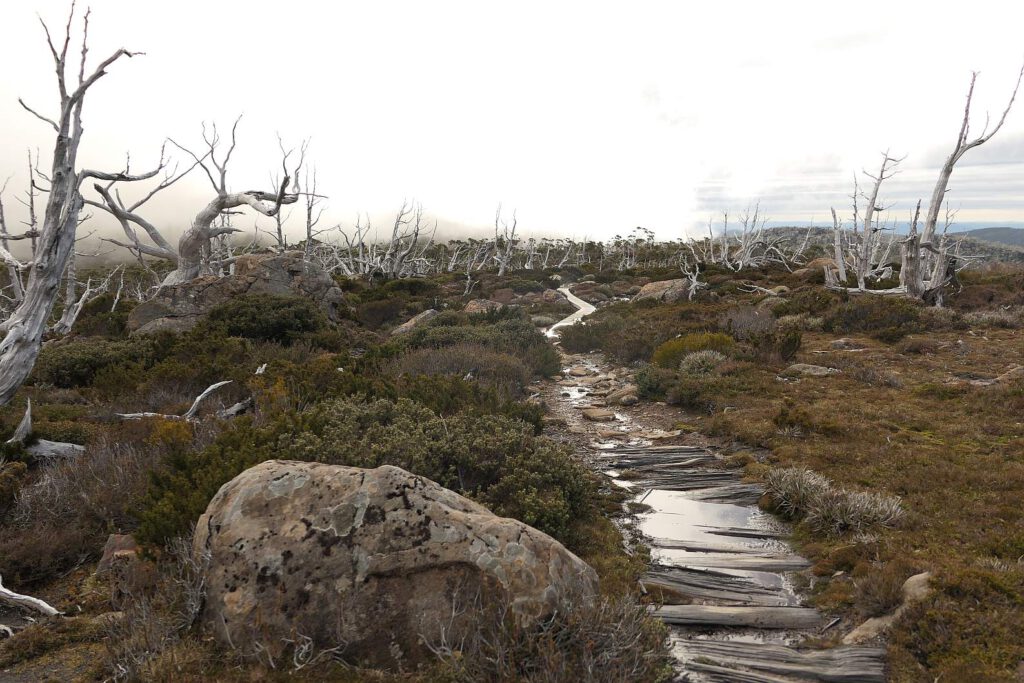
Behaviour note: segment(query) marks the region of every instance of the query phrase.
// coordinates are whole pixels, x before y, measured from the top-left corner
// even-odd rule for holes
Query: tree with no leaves
[[[28,276],[20,303],[8,318],[0,324],[0,333],[5,334],[0,344],[0,405],[8,403],[31,371],[38,356],[44,333],[60,289],[59,285],[74,247],[76,231],[84,201],[80,190],[83,182],[91,178],[101,181],[133,181],[155,176],[160,168],[140,175],[132,175],[127,167],[123,171],[111,173],[77,168],[77,154],[83,135],[82,114],[86,93],[106,74],[106,70],[119,59],[140,54],[120,48],[99,63],[93,71],[87,72],[89,12],[83,15],[80,60],[76,82],[68,76],[68,52],[71,41],[75,8],[72,4],[62,42],[55,43],[47,25],[41,21],[55,67],[60,105],[58,114],[53,118],[43,115],[19,99],[24,109],[53,129],[55,138],[50,175],[38,173],[45,183],[48,196],[31,261],[18,267],[28,267]]]

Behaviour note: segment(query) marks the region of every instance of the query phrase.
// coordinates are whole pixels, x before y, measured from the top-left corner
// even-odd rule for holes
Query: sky
[[[830,206],[848,220],[854,175],[877,166],[883,150],[906,160],[881,192],[895,219],[906,219],[918,197],[927,199],[939,168],[955,142],[971,72],[978,71],[972,131],[1001,115],[1024,59],[1024,2],[801,2],[395,2],[92,0],[90,63],[123,46],[146,55],[117,62],[88,96],[81,159],[83,166],[119,170],[129,152],[134,171],[154,164],[165,137],[199,149],[203,121],[228,128],[240,113],[239,144],[228,178],[232,190],[271,189],[271,176],[281,168],[277,134],[290,146],[309,138],[308,164],[315,165],[326,208],[321,226],[351,227],[358,213],[367,213],[381,230],[404,199],[418,200],[446,237],[488,231],[498,204],[516,211],[521,235],[608,239],[642,225],[664,240],[700,234],[727,209],[734,216],[758,199],[774,224],[830,224]],[[15,197],[25,188],[25,150],[38,148],[46,161],[54,143],[48,129],[18,106],[18,96],[43,113],[55,111],[56,85],[38,14],[60,32],[69,4],[63,0],[7,1],[0,4],[0,58],[7,68],[0,83],[0,179],[12,175],[5,197],[10,223],[21,217]],[[1024,93],[994,140],[964,156],[953,177],[949,199],[963,225],[1024,224]],[[172,237],[212,198],[208,179],[197,172],[152,200],[144,214]],[[112,223],[95,212],[90,224],[102,233]],[[234,225],[251,230],[256,218],[242,215]],[[288,219],[297,236],[303,218],[296,212]],[[124,187],[126,199],[147,190]]]

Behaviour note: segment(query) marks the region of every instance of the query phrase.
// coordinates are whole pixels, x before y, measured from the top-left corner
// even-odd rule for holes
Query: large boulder
[[[236,261],[234,274],[222,277],[202,276],[187,282],[161,287],[154,298],[137,306],[130,314],[127,323],[129,331],[141,334],[149,334],[164,330],[179,332],[191,329],[212,307],[246,294],[262,294],[304,296],[313,299],[330,320],[341,320],[344,301],[343,293],[331,277],[319,266],[304,260],[302,251],[242,256]]]
[[[248,469],[220,489],[197,524],[193,553],[204,561],[207,595],[202,620],[221,641],[249,653],[267,647],[273,657],[286,652],[286,641],[309,637],[317,650],[343,646],[343,657],[375,667],[407,668],[431,659],[428,644],[453,643],[478,628],[482,608],[506,600],[517,619],[545,616],[573,601],[596,595],[596,572],[552,538],[518,521],[496,516],[484,507],[426,479],[389,465],[370,470],[314,463],[273,460]]]
[[[670,303],[686,299],[688,296],[690,284],[688,280],[682,279],[675,279],[671,280],[659,281],[644,285],[638,293],[633,298],[634,302],[646,300],[652,300]]]

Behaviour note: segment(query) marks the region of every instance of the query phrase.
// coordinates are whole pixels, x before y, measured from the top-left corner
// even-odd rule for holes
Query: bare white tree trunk
[[[113,174],[76,170],[77,155],[83,132],[81,114],[86,91],[106,73],[106,69],[122,56],[130,57],[135,54],[121,48],[101,63],[91,75],[85,76],[85,62],[87,53],[88,11],[84,18],[81,57],[77,87],[69,91],[66,78],[67,51],[71,35],[71,18],[68,22],[62,47],[58,49],[54,44],[47,29],[47,39],[56,69],[60,99],[60,113],[54,121],[36,112],[21,102],[25,109],[52,127],[56,134],[50,177],[51,185],[40,232],[22,302],[0,328],[5,335],[0,345],[0,406],[8,403],[34,366],[59,289],[60,280],[74,246],[79,214],[84,202],[80,192],[80,183],[87,177],[132,179],[127,173]]]

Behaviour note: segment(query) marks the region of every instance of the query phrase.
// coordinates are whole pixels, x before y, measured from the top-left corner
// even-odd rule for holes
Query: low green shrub
[[[566,542],[573,522],[590,508],[594,487],[592,479],[568,448],[535,436],[531,424],[499,415],[456,414],[446,418],[409,399],[368,401],[355,397],[327,400],[302,413],[285,413],[261,427],[242,417],[203,450],[182,449],[170,453],[155,477],[141,515],[140,537],[147,542],[161,543],[182,534],[195,522],[219,487],[247,468],[268,459],[283,458],[371,468],[390,463],[481,501],[499,515],[515,517]]]
[[[516,356],[491,350],[480,344],[465,343],[437,348],[414,349],[398,357],[393,363],[391,370],[394,374],[423,375],[452,375],[460,377],[466,376],[487,386],[494,387],[509,397],[519,395],[530,379],[531,371]]]
[[[228,336],[289,344],[304,333],[316,332],[326,327],[328,323],[324,315],[312,300],[306,297],[286,296],[262,294],[246,294],[213,307],[208,313],[201,325],[222,327]]]
[[[161,349],[165,346],[166,338],[156,339],[149,337],[118,340],[96,337],[92,338],[72,338],[63,343],[44,346],[40,353],[33,371],[33,378],[36,383],[45,383],[64,388],[81,387],[90,385],[98,372],[105,368],[133,362],[149,364],[161,354]]]
[[[924,331],[921,322],[921,305],[909,299],[898,297],[867,295],[854,297],[829,312],[824,318],[823,325],[824,331],[842,334],[859,333],[869,333],[872,337],[888,343],[898,341],[907,335]]]
[[[727,355],[734,349],[735,343],[732,337],[726,334],[718,333],[692,333],[666,341],[656,348],[651,359],[652,363],[663,368],[676,368],[686,354],[704,350],[713,350]]]
[[[645,364],[636,372],[636,380],[639,397],[655,400],[663,400],[676,379],[676,373],[672,371],[650,364]]]

